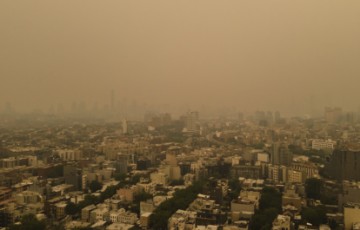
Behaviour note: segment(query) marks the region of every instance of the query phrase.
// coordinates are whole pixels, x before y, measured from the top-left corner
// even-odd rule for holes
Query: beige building
[[[134,198],[134,191],[130,188],[122,188],[118,190],[117,193],[121,200],[124,201],[129,202],[133,202]]]
[[[301,210],[302,206],[302,200],[300,196],[296,193],[295,189],[291,188],[287,188],[282,197],[282,205],[284,206],[291,205],[298,209],[296,210]]]
[[[95,223],[99,221],[107,221],[109,216],[109,210],[106,208],[99,208],[92,210],[90,213],[90,221],[91,223]]]
[[[290,165],[290,169],[302,172],[305,174],[305,181],[307,178],[318,177],[319,175],[318,168],[314,163],[310,162],[293,162],[291,166]]]
[[[146,229],[148,229],[150,221],[150,217],[152,213],[148,212],[149,213],[145,213],[141,214],[140,219],[140,224],[141,228]]]
[[[26,204],[42,202],[43,201],[43,197],[37,192],[29,191],[25,191],[18,194],[16,194],[15,199],[18,204]]]
[[[333,150],[335,145],[336,145],[336,141],[328,140],[317,139],[313,139],[312,142],[312,149],[318,150],[322,150],[322,149],[326,150],[327,149]]]
[[[126,224],[120,223],[113,223],[107,227],[106,226],[106,230],[129,230],[133,228],[135,226],[133,225]]]
[[[118,222],[121,223],[130,224],[134,224],[136,223],[138,219],[137,214],[129,212],[124,212],[126,211],[122,212],[121,212],[118,217]]]
[[[55,214],[57,219],[61,219],[65,217],[66,216],[65,209],[67,205],[67,203],[65,202],[60,202],[55,205],[56,209],[56,213]]]
[[[137,222],[138,218],[137,219],[137,214],[129,212],[126,212],[125,209],[120,209],[116,211],[111,211],[109,214],[109,218],[112,223],[117,223],[130,224],[134,224]]]
[[[178,164],[175,153],[169,152],[167,153],[166,154],[166,160],[165,160],[167,164],[173,166],[177,166],[177,162]]]
[[[232,201],[231,204],[231,216],[233,221],[236,221],[240,219],[250,219],[255,212],[257,206],[257,202],[253,200],[246,198],[239,197],[238,199]]]
[[[181,179],[181,171],[179,166],[174,166],[168,165],[163,168],[163,173],[169,178],[167,179],[173,180],[177,180]]]
[[[154,204],[152,200],[148,201],[144,202],[145,201],[140,202],[140,215],[141,215],[145,213],[149,213],[153,212],[155,208]]]
[[[169,179],[167,175],[165,173],[159,172],[154,172],[156,173],[151,173],[150,176],[151,182],[158,184],[167,185]]]
[[[345,230],[352,230],[354,225],[358,225],[356,224],[360,223],[360,204],[349,204],[344,206],[344,222]]]
[[[290,169],[288,169],[287,174],[288,174],[288,178],[287,182],[292,183],[304,183],[306,179],[306,177],[304,173],[302,172]]]
[[[57,153],[62,160],[67,161],[76,161],[81,160],[82,156],[82,154],[80,150],[76,150],[62,149],[63,150],[58,150]]]
[[[90,214],[92,210],[96,209],[96,206],[94,205],[91,205],[87,206],[81,210],[81,220],[84,222],[89,222],[90,220]]]
[[[168,229],[171,230],[186,230],[195,229],[195,224],[197,213],[193,211],[178,210],[169,218],[168,223]]]

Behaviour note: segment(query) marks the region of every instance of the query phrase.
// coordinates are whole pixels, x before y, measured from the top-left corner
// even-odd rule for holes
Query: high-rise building
[[[168,125],[171,123],[171,114],[168,113],[156,114],[147,113],[144,117],[144,121],[150,126],[155,127],[155,128],[163,126]]]
[[[281,118],[280,112],[278,111],[276,111],[275,114],[275,123],[276,123],[280,122]]]
[[[122,124],[122,128],[123,134],[127,134],[128,132],[127,120],[125,119],[123,119]]]
[[[199,130],[199,113],[196,111],[190,111],[192,112],[188,112],[186,116],[186,128],[187,132],[198,132]]]
[[[340,147],[339,149],[335,149],[331,157],[330,162],[326,166],[326,171],[329,176],[340,181],[343,180],[347,180],[360,181],[360,146],[348,145],[349,146]]]
[[[267,124],[273,124],[274,122],[274,117],[272,112],[270,111],[269,110],[266,114],[266,118]]]
[[[244,120],[244,114],[240,112],[239,114],[238,112],[238,120],[239,122],[243,122]]]
[[[73,185],[75,190],[77,190],[77,191],[82,189],[82,171],[75,165],[65,165],[63,171],[64,169],[64,173],[65,183]]]
[[[172,152],[168,152],[167,154],[166,152],[166,163],[169,165],[173,166],[177,166],[177,163],[176,154]]]
[[[110,108],[113,113],[114,109],[115,105],[114,106],[115,101],[114,103],[115,99],[114,90],[111,91],[110,100]]]
[[[342,109],[338,107],[333,108],[327,107],[325,108],[324,117],[326,122],[331,123],[339,122],[341,119],[342,113]]]
[[[271,163],[274,165],[282,165],[289,166],[292,162],[292,157],[293,157],[291,152],[288,148],[288,145],[284,142],[276,142],[272,145],[271,154]]]
[[[129,155],[123,154],[117,154],[117,157],[115,165],[116,173],[125,174],[128,172]]]

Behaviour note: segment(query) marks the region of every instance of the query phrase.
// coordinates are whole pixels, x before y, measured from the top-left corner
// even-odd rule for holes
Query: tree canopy
[[[24,215],[21,219],[21,224],[14,224],[9,227],[9,230],[45,230],[46,226],[45,222],[44,221],[40,221],[32,214],[27,214],[29,215]]]
[[[159,205],[159,206],[150,217],[150,225],[152,229],[163,230],[167,229],[167,222],[171,215],[175,213],[178,209],[186,209],[192,201],[194,201],[198,193],[201,193],[203,185],[200,181],[185,189],[179,190],[175,192],[173,198],[167,200]]]
[[[302,209],[301,215],[304,222],[305,223],[311,223],[312,225],[319,226],[320,224],[324,224],[327,223],[327,219],[326,212],[325,208],[321,206],[316,206],[318,207],[306,207]]]
[[[80,211],[78,206],[75,204],[71,202],[69,202],[66,207],[65,209],[65,213],[68,215],[74,215],[78,213]]]
[[[89,189],[90,187],[91,192],[95,192],[101,189],[102,188],[102,184],[100,182],[93,180],[95,181],[92,181],[89,185]]]
[[[261,195],[261,197],[259,203],[259,210],[256,211],[250,223],[250,229],[259,230],[270,230],[272,227],[272,223],[273,221],[281,211],[282,209],[282,197],[281,193],[274,188],[270,187],[266,187],[262,190]]]

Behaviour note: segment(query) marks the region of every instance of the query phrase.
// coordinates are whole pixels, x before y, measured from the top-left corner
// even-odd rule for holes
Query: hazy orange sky
[[[8,101],[19,110],[30,110],[36,108],[44,108],[61,103],[68,105],[75,101],[83,101],[90,105],[96,102],[100,104],[109,103],[110,91],[114,90],[118,100],[126,99],[151,104],[168,104],[172,106],[186,106],[193,108],[204,105],[213,106],[231,106],[249,111],[260,109],[280,110],[289,113],[309,113],[311,109],[322,111],[324,106],[341,106],[348,110],[359,108],[360,89],[360,0],[341,1],[337,0],[265,0],[261,1],[229,0],[176,1],[106,0],[99,1],[89,0],[54,1],[44,0],[1,0],[0,5],[0,109]]]

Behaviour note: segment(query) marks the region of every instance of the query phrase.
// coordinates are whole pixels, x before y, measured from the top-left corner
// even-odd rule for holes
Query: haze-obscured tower
[[[123,119],[122,124],[122,128],[123,134],[127,134],[128,132],[127,120],[125,119]]]
[[[334,108],[326,107],[325,110],[324,115],[324,119],[325,117],[326,122],[331,123],[335,123],[340,121],[341,119],[342,113],[342,109],[338,107]]]
[[[275,123],[276,123],[280,122],[281,118],[281,115],[279,111],[276,111],[275,114]]]
[[[292,157],[293,157],[291,152],[288,148],[288,145],[284,142],[276,142],[272,145],[271,154],[271,163],[274,165],[282,165],[289,166],[292,162]]]
[[[244,114],[240,112],[239,114],[238,112],[238,120],[239,122],[243,122],[244,120]]]
[[[81,169],[78,168],[77,165],[65,165],[63,169],[65,182],[66,184],[70,184],[73,185],[75,190],[78,191],[82,189],[81,182],[82,177],[82,173]]]
[[[113,112],[115,108],[114,109],[115,105],[114,106],[115,101],[114,103],[115,99],[114,90],[111,91],[110,100],[110,108],[111,112]]]
[[[125,154],[118,153],[117,156],[115,164],[116,173],[122,174],[126,174],[128,171],[129,155]]]
[[[192,112],[188,112],[186,118],[186,130],[189,132],[198,132],[199,130],[199,113],[196,111],[190,111]]]

